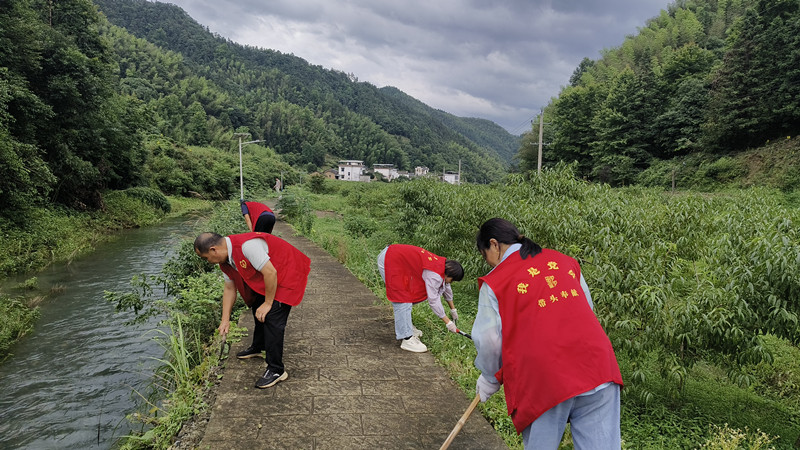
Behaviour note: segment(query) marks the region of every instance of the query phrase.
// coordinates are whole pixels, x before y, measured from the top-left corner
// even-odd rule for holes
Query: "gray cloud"
[[[493,120],[516,135],[528,130],[530,121],[568,81],[575,68],[584,57],[598,59],[603,49],[619,46],[627,35],[631,35],[668,5],[668,0],[494,0],[409,0],[405,1],[371,0],[241,0],[168,0],[184,9],[196,20],[214,32],[240,43],[294,54],[313,64],[354,74],[361,80],[380,86],[395,86],[432,107],[458,115]]]

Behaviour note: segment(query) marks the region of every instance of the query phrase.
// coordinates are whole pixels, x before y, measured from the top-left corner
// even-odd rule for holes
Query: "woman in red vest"
[[[456,323],[458,316],[454,303],[450,282],[462,280],[464,272],[459,262],[436,255],[420,247],[401,244],[394,244],[385,248],[379,255],[377,260],[379,271],[385,283],[387,298],[392,304],[394,312],[396,339],[401,340],[401,349],[413,352],[425,352],[428,348],[418,339],[423,333],[413,326],[411,315],[412,305],[427,299],[434,313],[445,322],[446,328],[453,333],[457,332]],[[449,303],[452,322],[445,314],[441,301],[442,296]]]
[[[230,318],[237,291],[252,311],[255,319],[253,344],[246,350],[236,355],[240,358],[256,357],[265,351],[266,370],[256,383],[256,388],[268,388],[288,378],[282,359],[285,329],[290,309],[302,301],[310,268],[310,259],[304,254],[287,242],[273,235],[259,232],[232,235],[224,237],[216,233],[199,234],[194,243],[195,251],[200,257],[213,264],[218,264],[225,278],[222,300],[222,318],[218,329],[221,335],[227,334],[230,326]]]
[[[240,200],[241,211],[248,227],[251,231],[258,232],[271,233],[273,229],[276,219],[273,211],[266,204],[255,202],[247,202],[243,199]]]
[[[493,268],[486,276],[479,278],[479,305],[472,332],[477,351],[475,365],[481,372],[475,389],[484,402],[504,384],[508,412],[526,448],[557,449],[569,420],[575,449],[620,449],[620,391],[622,379],[611,343],[594,314],[591,297],[577,261],[554,250],[545,249],[522,235],[514,225],[504,219],[494,218],[482,224],[477,237],[477,246],[486,262]]]

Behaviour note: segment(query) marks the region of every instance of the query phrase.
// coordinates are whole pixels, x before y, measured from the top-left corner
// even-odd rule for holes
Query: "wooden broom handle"
[[[440,448],[440,450],[446,450],[464,425],[466,421],[469,417],[480,401],[480,395],[476,394],[476,395],[467,409],[459,420],[456,425],[450,433],[446,440]]]

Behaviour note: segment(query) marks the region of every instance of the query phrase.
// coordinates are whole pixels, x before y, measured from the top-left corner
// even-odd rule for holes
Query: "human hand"
[[[489,399],[492,395],[498,391],[500,387],[500,383],[493,383],[486,378],[482,374],[477,378],[476,389],[476,394],[480,396],[481,402],[484,402]]]
[[[229,331],[230,325],[230,324],[229,320],[222,320],[218,328],[219,334],[222,336],[227,335]]]
[[[457,309],[455,308],[451,308],[450,311],[451,319],[455,322],[457,322],[458,318]]]
[[[449,331],[453,333],[457,333],[458,330],[454,321],[448,321],[450,322],[446,323],[446,327],[448,330]]]
[[[263,323],[265,320],[266,315],[268,314],[271,309],[272,303],[271,301],[269,304],[265,302],[260,306],[256,309],[256,315],[255,313],[257,320],[258,320]]]
[[[241,212],[243,216],[249,213],[249,211],[244,199],[240,199]]]

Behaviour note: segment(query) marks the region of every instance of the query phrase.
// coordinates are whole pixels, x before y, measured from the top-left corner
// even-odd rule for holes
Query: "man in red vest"
[[[577,261],[554,250],[544,249],[521,234],[514,225],[503,219],[495,218],[483,223],[477,237],[477,246],[487,263],[494,268],[479,280],[479,305],[472,333],[477,352],[475,364],[481,373],[475,387],[483,402],[504,385],[508,412],[517,431],[522,434],[525,448],[557,449],[569,420],[575,448],[620,449],[620,389],[623,382],[611,343],[594,314],[591,297]]]
[[[227,334],[230,326],[230,318],[237,291],[252,311],[255,319],[253,343],[249,348],[236,356],[255,357],[265,350],[266,370],[254,386],[258,388],[268,388],[288,378],[282,359],[285,328],[290,310],[301,302],[305,290],[310,269],[310,259],[304,254],[287,242],[273,235],[259,232],[232,235],[224,237],[216,233],[205,233],[199,234],[194,243],[195,251],[200,257],[213,264],[218,264],[225,278],[222,300],[222,318],[218,329],[221,335]]]
[[[243,199],[240,200],[241,211],[248,227],[251,231],[258,232],[271,233],[273,229],[276,219],[273,211],[266,204],[255,202],[248,202]]]
[[[401,340],[401,349],[413,352],[425,352],[428,348],[418,339],[423,333],[413,326],[411,315],[412,305],[427,299],[434,313],[443,320],[448,330],[455,333],[457,330],[455,322],[458,318],[450,283],[462,280],[464,272],[460,262],[436,255],[420,247],[395,243],[385,248],[378,257],[378,268],[386,286],[387,299],[392,303],[394,311],[396,339]],[[449,304],[452,321],[446,316],[441,303],[442,295]]]

